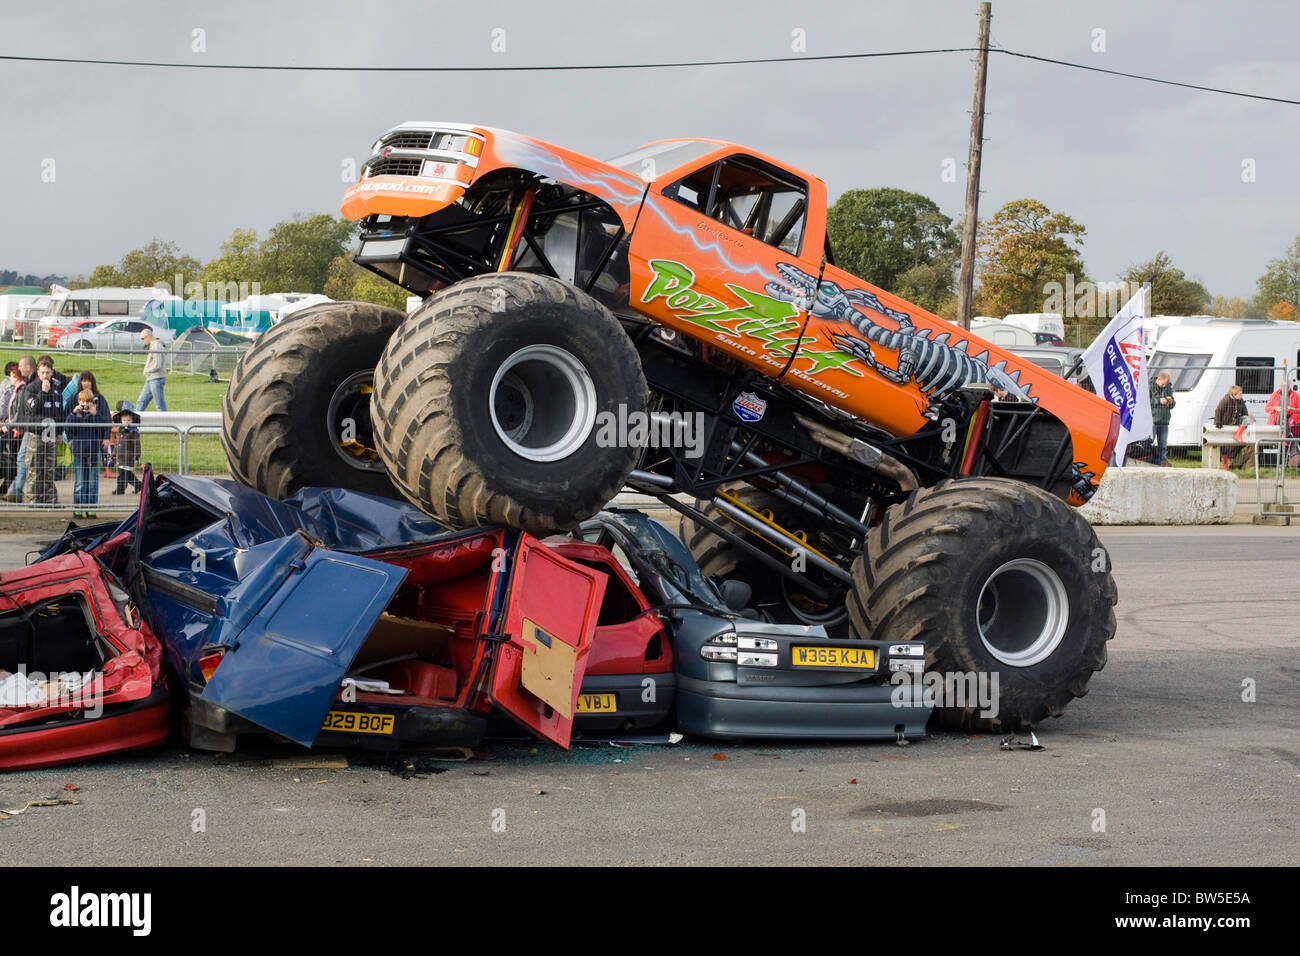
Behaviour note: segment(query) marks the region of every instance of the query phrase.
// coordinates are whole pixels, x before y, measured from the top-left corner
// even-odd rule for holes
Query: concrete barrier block
[[[1230,522],[1235,510],[1238,492],[1238,478],[1230,472],[1210,469],[1166,468],[1135,465],[1108,468],[1094,497],[1080,510],[1090,523],[1097,525],[1164,525],[1225,524]]]

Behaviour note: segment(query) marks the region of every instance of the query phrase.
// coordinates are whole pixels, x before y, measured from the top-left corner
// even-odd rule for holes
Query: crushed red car
[[[170,734],[170,698],[163,670],[161,644],[135,611],[126,590],[92,555],[76,550],[26,568],[0,574],[0,769],[45,766],[162,744]]]

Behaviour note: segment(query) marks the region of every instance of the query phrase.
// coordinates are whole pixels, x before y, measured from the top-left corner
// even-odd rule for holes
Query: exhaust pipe
[[[804,416],[795,414],[796,420],[809,431],[812,438],[820,445],[854,460],[897,482],[904,492],[916,491],[920,481],[911,469],[876,446],[847,435]]]

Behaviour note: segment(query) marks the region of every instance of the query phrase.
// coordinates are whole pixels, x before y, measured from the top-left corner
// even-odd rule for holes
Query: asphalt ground
[[[290,748],[243,749],[229,756],[185,752],[178,747],[78,765],[0,775],[0,810],[50,796],[77,800],[0,820],[0,859],[26,865],[94,864],[330,865],[482,864],[657,865],[710,864],[1295,865],[1300,857],[1295,821],[1300,817],[1300,599],[1296,596],[1300,533],[1296,528],[1237,526],[1099,529],[1119,585],[1118,628],[1107,667],[1093,678],[1089,695],[1037,729],[1043,750],[1001,750],[1001,738],[940,731],[917,743],[782,745],[687,740],[676,745],[576,746],[566,753],[543,743],[490,742],[471,760],[380,765],[354,754],[344,770],[295,766],[303,752]],[[0,535],[0,569],[21,565],[27,552],[59,528],[27,526]]]

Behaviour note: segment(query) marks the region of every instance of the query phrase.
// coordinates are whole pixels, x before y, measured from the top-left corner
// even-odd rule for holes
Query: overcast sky
[[[512,128],[604,159],[658,137],[699,136],[732,140],[780,157],[826,180],[832,199],[849,188],[893,186],[929,195],[954,219],[962,212],[973,69],[970,53],[917,57],[641,71],[465,74],[275,73],[1,62],[0,267],[26,272],[84,274],[159,235],[204,261],[236,227],[265,228],[296,213],[338,212],[344,158],[364,159],[376,134],[403,120],[443,119]],[[792,30],[804,30],[809,55],[974,45],[977,1],[918,3],[657,0],[653,3],[565,2],[155,2],[121,3],[0,0],[0,53],[175,61],[352,65],[540,65],[742,58],[790,55]],[[1300,107],[1178,89],[995,55],[989,69],[981,218],[1013,198],[1035,197],[1087,226],[1083,260],[1092,278],[1107,279],[1161,249],[1214,294],[1250,296],[1262,268],[1300,235]],[[1300,11],[1290,2],[1101,2],[1082,4],[993,0],[992,41],[1008,49],[1189,82],[1300,99]],[[191,52],[193,30],[205,30],[207,53]],[[505,29],[505,53],[491,52],[493,29]],[[941,179],[948,157],[959,164],[956,183]],[[42,183],[42,162],[54,159],[56,182]],[[1242,182],[1244,159],[1254,159],[1256,182]],[[1105,30],[1105,53],[1092,52],[1095,29]]]

